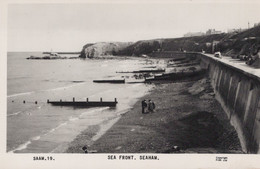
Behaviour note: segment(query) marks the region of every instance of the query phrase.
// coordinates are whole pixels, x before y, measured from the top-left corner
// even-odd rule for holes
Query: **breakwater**
[[[171,52],[161,52],[159,53],[154,53],[153,56],[161,56],[182,58],[183,57],[198,57],[200,60],[200,65],[202,69],[206,69],[208,74],[217,99],[226,113],[232,125],[233,125],[237,132],[242,148],[245,153],[260,153],[260,85],[260,70],[252,68],[248,66],[243,62],[238,61],[233,59],[229,57],[224,57],[221,59],[217,58],[212,55],[208,54],[197,53]]]

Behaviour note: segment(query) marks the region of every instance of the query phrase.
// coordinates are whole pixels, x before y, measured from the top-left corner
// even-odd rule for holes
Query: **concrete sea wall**
[[[241,144],[243,151],[247,153],[260,153],[260,98],[260,77],[250,73],[250,71],[246,71],[242,69],[237,68],[236,65],[227,64],[220,59],[210,56],[202,54],[197,54],[197,57],[201,57],[201,64],[200,62],[202,68],[208,69],[209,76],[216,95],[217,100],[221,103],[223,109],[224,109],[228,116],[232,125],[234,126],[238,134]]]
[[[237,132],[242,148],[245,153],[260,153],[260,74],[260,70],[248,67],[242,67],[246,64],[237,63],[240,61],[230,62],[231,58],[229,57],[224,58],[220,59],[208,54],[196,53],[172,52],[157,52],[152,54],[151,56],[164,57],[172,57],[176,58],[187,57],[200,57],[200,64],[201,68],[206,69],[211,80],[211,84],[214,89],[215,94],[217,99],[226,113],[232,125],[233,125]]]

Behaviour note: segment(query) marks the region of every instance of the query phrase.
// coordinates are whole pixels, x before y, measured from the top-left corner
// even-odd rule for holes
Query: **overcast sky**
[[[205,31],[210,28],[214,28],[217,30],[225,31],[232,28],[247,28],[249,22],[252,27],[254,23],[260,22],[260,3],[232,3],[202,3],[191,1],[187,1],[184,3],[133,3],[129,4],[119,3],[108,4],[100,3],[70,4],[8,4],[8,51],[51,51],[81,51],[83,44],[104,41],[134,41],[146,39],[179,37],[188,32],[192,32]]]

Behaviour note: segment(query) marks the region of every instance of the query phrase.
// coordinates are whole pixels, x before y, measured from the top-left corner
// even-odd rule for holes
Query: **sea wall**
[[[199,53],[189,52],[162,52],[154,53],[150,56],[165,57],[172,57],[176,58],[185,57],[198,57],[200,60],[200,64],[201,68],[206,69],[211,80],[211,84],[214,89],[215,94],[216,98],[221,105],[237,132],[242,148],[245,153],[260,153],[260,79],[259,70],[250,67],[241,62],[232,60],[233,59],[229,57],[225,57],[221,59],[217,58],[212,55]]]
[[[234,126],[238,134],[241,144],[243,151],[247,153],[260,153],[260,98],[260,77],[250,73],[250,71],[246,71],[242,69],[236,67],[236,65],[227,64],[220,59],[204,54],[197,53],[197,57],[202,58],[200,63],[201,67],[207,69],[213,87],[216,95],[217,100],[221,103],[223,109],[224,109],[228,116],[232,125]]]

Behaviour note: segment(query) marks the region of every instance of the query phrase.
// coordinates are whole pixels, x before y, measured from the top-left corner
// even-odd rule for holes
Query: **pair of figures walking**
[[[150,100],[149,99],[148,104],[146,100],[143,100],[142,103],[142,112],[143,114],[150,113],[154,112],[155,106],[154,102]]]

